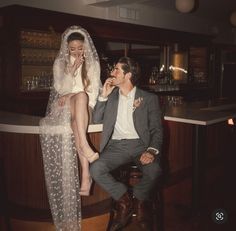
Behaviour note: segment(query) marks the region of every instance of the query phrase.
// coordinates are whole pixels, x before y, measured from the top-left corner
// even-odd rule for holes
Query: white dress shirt
[[[133,119],[133,104],[136,90],[135,86],[128,94],[127,96],[122,95],[122,94],[119,90],[119,99],[118,106],[117,117],[112,138],[117,140],[124,139],[138,139],[139,137],[135,129]]]

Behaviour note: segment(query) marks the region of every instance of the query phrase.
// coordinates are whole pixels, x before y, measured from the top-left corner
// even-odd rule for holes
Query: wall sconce
[[[234,119],[232,118],[230,119],[228,119],[228,125],[235,125]]]
[[[232,25],[236,27],[236,11],[235,11],[231,13],[230,17],[230,21]]]
[[[175,6],[178,11],[182,13],[188,13],[192,11],[194,7],[195,3],[195,1],[193,0],[176,0],[175,2]]]

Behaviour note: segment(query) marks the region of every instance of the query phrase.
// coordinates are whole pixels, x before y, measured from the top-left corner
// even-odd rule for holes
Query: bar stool
[[[127,185],[128,189],[128,193],[130,194],[131,198],[134,198],[132,190],[133,186],[139,182],[142,177],[142,172],[141,172],[136,164],[132,162],[122,166],[117,169],[112,173],[115,178],[119,181]],[[151,213],[149,213],[153,215],[153,223],[152,227],[153,227],[152,231],[163,231],[163,207],[163,196],[161,184],[161,181],[158,181],[156,185],[153,189],[151,193],[151,204],[150,208],[152,209]],[[110,214],[110,218],[107,230],[109,230],[110,225],[112,224],[112,221],[115,209],[115,200],[114,202],[113,200],[112,207]],[[132,222],[135,222],[135,219],[136,215],[134,210],[132,217]]]

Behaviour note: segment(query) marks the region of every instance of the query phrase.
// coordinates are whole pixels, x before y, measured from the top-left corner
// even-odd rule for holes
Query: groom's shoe
[[[112,222],[111,226],[109,230],[110,231],[116,231],[120,230],[127,225],[133,213],[133,205],[132,200],[129,195],[127,191],[116,203],[116,209]]]
[[[135,198],[134,201],[134,210],[136,214],[136,218],[138,225],[140,231],[142,230],[145,231],[151,231],[152,229],[152,218],[151,220],[152,215],[150,211],[151,211],[151,207],[149,203],[149,201],[142,201]]]

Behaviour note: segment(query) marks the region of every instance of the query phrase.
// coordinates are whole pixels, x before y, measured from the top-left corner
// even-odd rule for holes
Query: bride
[[[81,214],[80,195],[88,196],[92,182],[89,171],[89,164],[99,158],[98,153],[94,152],[88,143],[86,135],[89,121],[89,115],[95,105],[101,83],[100,78],[100,67],[98,55],[91,38],[87,31],[79,26],[70,26],[62,35],[61,47],[59,53],[54,62],[53,69],[53,75],[54,83],[50,93],[46,115],[40,122],[40,137],[43,156],[45,175],[50,205],[56,229],[62,231],[66,230],[75,231],[79,230],[81,221]],[[81,186],[79,184],[79,174],[77,162],[77,154],[78,152],[81,167],[82,169]]]

